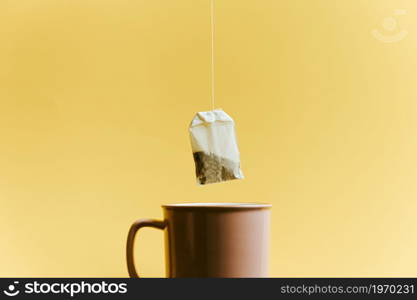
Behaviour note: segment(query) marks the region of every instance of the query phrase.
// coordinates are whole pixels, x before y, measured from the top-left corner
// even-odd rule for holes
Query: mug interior
[[[178,209],[183,208],[194,209],[192,208],[199,209],[197,208],[207,209],[211,208],[214,209],[218,208],[229,209],[260,209],[271,208],[272,206],[271,204],[263,203],[235,203],[231,202],[219,203],[212,202],[202,203],[191,202],[189,203],[178,203],[162,205],[163,208],[170,209]]]

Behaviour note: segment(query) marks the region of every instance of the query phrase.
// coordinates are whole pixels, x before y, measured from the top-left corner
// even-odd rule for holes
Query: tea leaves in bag
[[[240,168],[240,156],[237,144],[234,122],[232,118],[220,109],[210,111],[200,112],[196,114],[191,123],[189,129],[192,148],[196,170],[197,183],[202,185],[236,179],[243,179],[243,174]]]

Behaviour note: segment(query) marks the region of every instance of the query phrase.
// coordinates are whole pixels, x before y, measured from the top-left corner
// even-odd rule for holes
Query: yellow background
[[[140,217],[162,217],[160,204],[187,201],[255,201],[272,203],[271,276],[417,276],[417,155],[417,24],[415,0],[216,0],[216,45],[217,107],[221,107],[235,118],[245,180],[200,187],[196,185],[187,127],[195,112],[210,109],[210,24],[208,0],[99,0],[1,0],[0,5],[0,276],[127,276],[125,264],[125,239],[131,222]],[[141,232],[136,244],[138,271],[145,276],[164,276],[162,232],[146,229]],[[384,43],[371,36],[374,28],[390,36],[405,28],[409,36],[396,43]],[[407,15],[397,16],[398,28],[388,33],[381,25],[383,18],[393,15],[395,9],[406,9]]]

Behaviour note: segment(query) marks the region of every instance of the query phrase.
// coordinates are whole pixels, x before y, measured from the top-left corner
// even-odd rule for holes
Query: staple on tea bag
[[[243,179],[243,174],[240,168],[240,156],[236,140],[234,122],[232,118],[220,109],[209,111],[199,112],[195,115],[189,127],[191,143],[195,163],[197,183],[202,185],[236,179]]]

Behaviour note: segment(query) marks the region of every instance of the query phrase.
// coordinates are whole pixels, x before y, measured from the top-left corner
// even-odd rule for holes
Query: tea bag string
[[[214,2],[216,0],[210,0],[211,12],[211,63],[211,100],[212,110],[214,110],[215,106],[215,63],[214,46],[215,26],[215,20],[214,11],[215,13],[214,7],[215,9]]]

